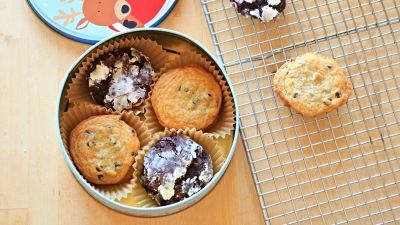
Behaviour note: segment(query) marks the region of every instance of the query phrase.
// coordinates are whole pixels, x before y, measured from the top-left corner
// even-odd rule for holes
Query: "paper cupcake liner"
[[[70,103],[90,105],[98,105],[90,94],[87,77],[93,61],[101,55],[116,49],[127,48],[134,48],[141,52],[148,57],[152,67],[156,75],[169,59],[169,58],[165,50],[163,50],[161,45],[156,42],[149,39],[139,38],[126,38],[105,44],[97,47],[93,52],[88,54],[87,58],[83,60],[76,73],[69,86],[66,97],[68,98]],[[144,104],[148,98],[139,105],[135,106],[130,110],[137,114],[144,112]],[[150,86],[153,88],[154,84]]]
[[[151,135],[148,131],[146,124],[140,120],[138,116],[134,115],[133,112],[123,112],[121,113],[112,111],[111,109],[106,109],[103,107],[91,105],[77,105],[65,112],[61,118],[60,124],[60,128],[62,140],[67,153],[72,162],[73,162],[71,157],[69,153],[69,136],[71,132],[79,123],[88,118],[92,116],[111,114],[120,115],[122,120],[130,126],[136,131],[138,139],[140,140],[140,146],[146,146],[151,139]],[[133,184],[133,178],[128,182],[118,184],[106,185],[99,185],[93,184],[89,182],[82,176],[87,183],[100,193],[106,197],[112,200],[119,200],[124,197],[128,194],[132,192]]]
[[[165,67],[161,68],[160,73],[156,77],[156,83],[159,76],[166,71],[173,68],[178,68],[193,64],[197,65],[203,68],[214,76],[221,87],[222,93],[222,102],[220,111],[217,118],[213,124],[205,130],[203,132],[210,136],[218,138],[219,137],[224,137],[230,133],[234,129],[235,119],[235,111],[233,98],[228,85],[222,74],[208,61],[203,57],[195,52],[191,51],[186,51],[181,53],[181,55],[170,61],[166,63]],[[145,104],[145,111],[146,123],[151,133],[163,132],[166,128],[161,125],[158,120],[154,109],[151,104],[151,99],[149,98]]]
[[[220,148],[217,144],[212,138],[205,134],[201,131],[196,131],[194,128],[190,129],[186,128],[185,130],[167,130],[154,134],[152,140],[145,146],[143,148],[135,158],[135,162],[133,166],[135,170],[134,175],[133,188],[132,197],[137,206],[142,208],[157,207],[159,206],[152,198],[148,196],[146,191],[141,185],[139,178],[143,173],[144,167],[144,158],[149,150],[156,142],[160,140],[165,136],[173,135],[178,134],[182,134],[187,136],[203,147],[204,151],[211,156],[212,161],[213,165],[213,172],[214,176],[219,172],[223,165],[225,161],[223,154],[220,150]]]

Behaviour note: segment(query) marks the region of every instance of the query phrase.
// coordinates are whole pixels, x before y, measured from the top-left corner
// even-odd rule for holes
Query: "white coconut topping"
[[[146,178],[152,183],[154,182],[159,183],[157,190],[162,198],[165,200],[170,200],[175,194],[175,189],[176,181],[186,175],[188,168],[193,162],[193,160],[199,156],[199,151],[202,147],[197,143],[185,136],[177,136],[178,140],[173,147],[169,143],[171,142],[162,142],[158,144],[162,148],[160,152],[152,148],[149,151],[146,155],[144,160],[145,174]],[[188,178],[180,182],[181,186],[180,190],[190,196],[201,190],[202,186],[207,183],[212,179],[213,175],[212,163],[210,159],[203,163],[203,166],[200,172],[199,176]]]
[[[154,76],[154,72],[149,62],[147,57],[137,50],[132,48],[131,50],[132,58],[126,53],[118,59],[112,67],[107,66],[101,61],[90,74],[89,79],[89,87],[98,84],[106,80],[111,76],[110,87],[104,99],[105,106],[112,102],[112,106],[116,111],[121,111],[125,109],[130,109],[134,106],[141,103],[140,100],[145,98],[147,94],[146,88],[139,85],[137,83],[144,84],[149,83],[149,81]],[[140,67],[134,63],[140,61],[143,56],[147,61],[143,61],[143,74],[140,70]],[[129,65],[126,61],[129,60]]]
[[[246,7],[241,8],[239,13],[240,13],[245,16],[248,17],[252,16],[259,19],[264,22],[268,22],[272,20],[280,15],[279,11],[278,11],[272,7],[274,7],[278,5],[283,1],[281,0],[268,0],[260,2],[256,2],[256,0],[231,0],[232,6],[233,6],[238,10],[239,6],[243,3],[245,2],[253,5],[250,6],[257,6],[256,9],[251,10],[250,7],[246,8]],[[262,5],[265,4],[265,6]],[[262,8],[257,8],[260,7]]]
[[[268,4],[273,6],[277,5],[282,1],[278,0],[268,0]]]
[[[106,80],[110,71],[109,72],[109,68],[101,62],[100,65],[96,65],[95,70],[91,72],[89,79],[89,87],[95,84],[95,83],[99,83],[103,80]]]
[[[271,7],[267,6],[264,6],[262,9],[262,15],[260,19],[264,22],[268,22],[275,18],[275,17],[279,15],[279,12]]]

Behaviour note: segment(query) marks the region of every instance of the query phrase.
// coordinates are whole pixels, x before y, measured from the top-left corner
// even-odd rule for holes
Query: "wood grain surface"
[[[212,192],[197,204],[181,212],[168,216],[157,218],[141,218],[124,215],[107,208],[88,195],[74,178],[66,164],[57,139],[56,108],[58,93],[66,72],[78,56],[91,46],[78,43],[61,36],[47,27],[31,10],[26,1],[10,1],[0,0],[0,66],[1,70],[0,93],[0,116],[1,120],[0,133],[0,172],[2,176],[0,184],[0,224],[114,224],[251,224],[265,224],[243,146],[240,139],[231,163],[222,179]],[[201,43],[213,53],[214,49],[200,1],[180,0],[170,15],[160,26],[187,34]]]

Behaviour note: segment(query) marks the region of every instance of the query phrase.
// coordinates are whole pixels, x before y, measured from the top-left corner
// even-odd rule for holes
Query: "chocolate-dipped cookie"
[[[154,72],[149,61],[148,57],[132,47],[125,49],[117,49],[117,50],[105,53],[94,60],[89,71],[88,82],[90,93],[94,100],[99,104],[117,111],[127,110],[131,109],[135,106],[140,105],[147,97],[153,83]]]
[[[144,159],[144,169],[143,174],[140,178],[141,184],[146,190],[149,196],[153,199],[160,205],[167,205],[175,203],[187,198],[200,191],[213,177],[213,167],[211,157],[203,151],[203,147],[198,144],[188,137],[181,135],[173,135],[169,136],[165,136],[150,148]]]
[[[230,0],[231,4],[235,7],[236,11],[244,16],[248,17],[252,17],[258,19],[263,22],[268,22],[278,17],[282,13],[286,6],[286,0]]]

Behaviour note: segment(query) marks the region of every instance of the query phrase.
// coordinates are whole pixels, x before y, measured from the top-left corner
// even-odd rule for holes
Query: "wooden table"
[[[1,71],[0,92],[0,116],[1,120],[0,133],[0,224],[151,224],[265,224],[243,146],[240,140],[231,163],[222,179],[213,191],[201,201],[188,209],[173,215],[157,218],[140,218],[124,215],[109,209],[98,202],[86,193],[74,178],[66,164],[57,139],[56,112],[57,95],[66,72],[78,56],[91,46],[78,43],[61,36],[50,29],[32,12],[26,1],[10,1],[0,0],[0,65]],[[200,1],[179,0],[176,7],[160,27],[176,30],[192,37],[214,53],[212,41],[201,6]]]

